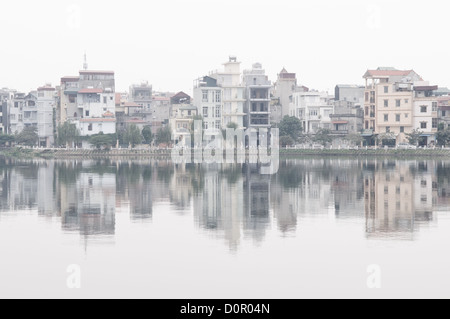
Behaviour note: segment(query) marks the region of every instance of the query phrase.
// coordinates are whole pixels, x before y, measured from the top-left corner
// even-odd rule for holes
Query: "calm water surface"
[[[256,166],[176,166],[167,161],[91,161],[17,161],[0,159],[0,297],[56,297],[219,298],[411,297],[450,297],[450,160],[338,159],[305,158],[282,161],[278,174],[273,176],[260,175]],[[81,270],[81,289],[69,289],[67,267],[78,264]],[[368,289],[369,265],[377,265],[381,271],[381,289]]]

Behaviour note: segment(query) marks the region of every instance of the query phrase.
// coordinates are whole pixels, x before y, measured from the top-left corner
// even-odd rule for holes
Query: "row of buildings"
[[[38,128],[39,146],[50,147],[55,145],[55,137],[58,125],[68,122],[75,124],[81,136],[86,137],[100,133],[113,134],[133,124],[139,127],[150,126],[155,134],[162,127],[171,126],[174,143],[182,143],[189,134],[193,121],[197,116],[202,116],[206,135],[220,135],[223,129],[230,126],[247,129],[271,128],[273,124],[279,123],[285,115],[300,118],[305,133],[314,134],[321,129],[329,130],[334,137],[344,137],[350,134],[361,134],[369,145],[383,140],[393,144],[406,142],[408,133],[418,129],[422,134],[422,145],[435,144],[435,136],[440,124],[450,125],[450,91],[430,84],[413,70],[404,71],[391,68],[381,68],[367,71],[364,76],[365,85],[337,85],[334,94],[312,90],[298,83],[296,74],[283,69],[278,75],[276,82],[272,84],[260,63],[254,63],[251,69],[241,71],[241,64],[236,57],[230,57],[221,70],[212,71],[194,81],[193,98],[185,93],[153,92],[152,86],[147,83],[131,86],[128,92],[117,92],[115,86],[115,74],[111,71],[88,71],[87,62],[77,76],[63,76],[58,86],[45,85],[30,93],[23,93],[7,89],[0,90],[0,133],[19,134],[25,127],[34,126]]]

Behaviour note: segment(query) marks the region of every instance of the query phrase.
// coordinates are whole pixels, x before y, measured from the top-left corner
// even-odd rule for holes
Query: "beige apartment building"
[[[423,80],[417,73],[412,70],[404,71],[397,70],[393,68],[379,68],[376,70],[368,70],[364,76],[366,83],[364,106],[364,135],[369,136],[382,137],[394,140],[396,144],[406,142],[406,134],[411,132],[415,129],[414,114],[414,102],[415,96],[414,83]]]

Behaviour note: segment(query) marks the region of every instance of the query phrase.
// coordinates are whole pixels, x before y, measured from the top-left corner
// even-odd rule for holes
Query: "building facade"
[[[245,128],[246,126],[244,119],[245,116],[244,107],[246,101],[245,96],[245,88],[242,82],[240,67],[241,62],[237,61],[237,57],[231,56],[228,62],[224,63],[224,67],[223,71],[214,71],[210,73],[210,77],[217,80],[217,86],[221,88],[223,93],[222,94],[222,127],[226,127],[232,123],[236,124],[238,128]]]
[[[364,101],[364,127],[366,135],[370,134],[392,140],[392,144],[406,142],[406,134],[411,133],[414,128],[413,109],[414,89],[414,82],[418,81],[422,81],[421,77],[415,72],[411,70],[403,71],[397,70],[393,68],[379,68],[376,70],[368,70],[364,76],[366,83],[366,87]]]
[[[34,125],[37,117],[37,124],[39,140],[39,146],[44,147],[51,147],[54,143],[54,132],[55,130],[54,123],[56,112],[56,89],[47,84],[46,86],[38,88],[37,93],[37,102],[32,101],[30,98],[24,106],[24,114],[23,118],[25,126]]]
[[[338,101],[350,102],[354,104],[354,106],[358,106],[362,108],[364,105],[364,98],[365,88],[364,86],[354,85],[337,85],[335,89],[335,100]]]
[[[436,144],[435,136],[437,132],[439,123],[438,114],[438,98],[434,95],[434,91],[438,89],[438,86],[430,86],[428,82],[416,82],[414,86],[414,114],[413,129],[416,129],[422,132],[420,143],[421,146],[426,146],[432,144]]]
[[[278,74],[278,78],[274,86],[274,97],[278,99],[281,107],[281,117],[280,122],[284,116],[290,116],[290,105],[293,93],[298,91],[297,84],[298,86],[296,75],[295,73],[289,73],[284,67],[281,72]]]
[[[270,105],[271,101],[270,92],[272,85],[265,73],[265,71],[260,63],[255,63],[252,69],[244,71],[243,82],[246,88],[245,94],[246,102],[244,110],[246,114],[245,121],[245,126],[252,129],[269,128],[271,127],[270,118]]]
[[[211,136],[216,136],[220,134],[223,124],[223,88],[218,86],[216,79],[208,76],[205,76],[194,83],[194,104],[198,110],[198,115],[202,116],[205,134]]]
[[[296,117],[301,120],[304,132],[308,134],[315,134],[320,129],[332,130],[332,121],[331,116],[334,111],[334,107],[330,98],[327,92],[311,92],[297,92],[293,94],[292,101],[290,105],[290,115]]]
[[[334,135],[343,136],[351,134],[357,134],[361,133],[363,129],[364,113],[362,107],[356,106],[353,102],[339,101],[334,101],[334,111],[332,115],[330,115],[331,121],[331,133]]]

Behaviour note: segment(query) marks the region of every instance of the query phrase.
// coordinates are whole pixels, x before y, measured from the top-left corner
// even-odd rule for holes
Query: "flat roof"
[[[115,73],[114,71],[110,71],[92,70],[83,70],[79,71],[80,75],[87,74],[104,75],[114,75]]]

